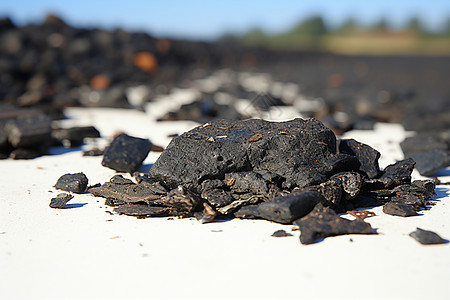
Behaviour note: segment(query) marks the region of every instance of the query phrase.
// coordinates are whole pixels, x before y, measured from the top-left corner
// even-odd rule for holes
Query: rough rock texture
[[[339,152],[342,153],[356,156],[361,163],[360,171],[367,175],[368,177],[372,179],[377,177],[380,171],[379,167],[378,160],[381,154],[377,151],[371,147],[365,144],[359,142],[353,139],[344,139],[339,141]]]
[[[308,215],[294,222],[294,224],[298,226],[301,232],[300,238],[301,244],[311,244],[317,241],[318,239],[326,237],[347,234],[374,234],[375,232],[369,224],[358,218],[352,221],[339,217],[332,209],[325,207],[319,203],[315,207]]]
[[[450,165],[450,151],[446,150],[438,150],[434,149],[428,151],[415,154],[411,155],[412,159],[416,162],[416,167],[419,172],[422,176],[432,176],[441,169],[445,168]]]
[[[142,163],[150,151],[152,145],[149,140],[140,138],[132,137],[125,134],[121,134],[116,137],[106,149],[103,156],[102,165],[120,172],[134,172]]]
[[[64,193],[60,193],[54,198],[52,198],[50,204],[48,205],[52,208],[60,209],[65,207],[64,206],[74,197],[72,195]]]
[[[422,228],[418,228],[413,232],[409,234],[410,236],[420,243],[425,245],[440,244],[448,243],[448,241],[444,239],[434,232],[426,230],[420,229]]]
[[[409,158],[404,160],[403,160],[391,165],[387,166],[384,171],[384,173],[379,180],[383,183],[385,188],[391,188],[399,185],[405,183],[411,183],[411,174],[413,170],[416,163],[413,159]]]
[[[62,175],[58,180],[54,187],[61,190],[77,193],[81,193],[85,192],[88,184],[88,179],[84,173],[80,172],[80,173]]]
[[[306,215],[312,210],[317,203],[324,201],[322,196],[320,193],[311,191],[306,191],[298,193],[292,193],[288,195],[276,197],[272,200],[256,205],[246,206],[242,208],[235,213],[235,217],[252,218],[262,218],[284,224],[289,224],[293,221]]]
[[[388,202],[390,203],[386,203],[383,207],[383,212],[390,215],[396,216],[400,216],[405,217],[414,216],[418,215],[414,206],[407,204],[396,202]]]
[[[415,215],[420,210],[426,208],[434,194],[435,182],[428,180],[410,182],[415,162],[410,158],[388,166],[382,171],[377,170],[379,153],[368,146],[352,140],[340,144],[349,146],[345,153],[336,153],[336,140],[334,134],[315,119],[304,120],[296,119],[288,122],[273,123],[261,120],[233,121],[223,120],[200,126],[175,138],[161,155],[148,174],[134,173],[135,182],[116,174],[108,183],[88,189],[91,193],[108,199],[107,204],[115,207],[116,212],[142,218],[156,216],[195,217],[201,223],[211,222],[218,218],[259,218],[290,225],[295,219],[302,231],[301,242],[307,244],[327,236],[352,233],[368,234],[374,233],[369,224],[364,222],[363,218],[375,215],[370,211],[361,211],[360,208],[384,205],[385,213],[404,216]],[[354,221],[340,218],[336,213],[348,212],[358,219]]]
[[[173,139],[167,148],[157,160],[150,171],[150,176],[153,180],[163,182],[168,188],[173,188],[179,185],[191,186],[196,190],[205,179],[223,179],[226,173],[259,170],[271,171],[281,177],[285,188],[302,187],[323,182],[328,176],[343,171],[358,170],[360,165],[356,157],[344,154],[336,154],[336,139],[332,131],[315,119],[304,120],[296,119],[288,122],[273,123],[262,120],[249,120],[237,122],[223,120],[200,126]]]

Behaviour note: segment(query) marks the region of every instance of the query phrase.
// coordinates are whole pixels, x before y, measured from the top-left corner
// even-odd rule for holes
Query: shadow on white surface
[[[66,204],[63,208],[64,209],[69,209],[80,208],[88,204],[89,203],[68,203],[70,204]]]
[[[59,147],[50,147],[50,148],[48,152],[49,155],[60,155],[68,153],[77,152],[81,152],[82,150],[82,148],[80,147],[76,147],[68,148],[61,146]]]
[[[441,176],[450,176],[450,168],[445,168],[441,169],[434,174],[434,176],[440,177]]]
[[[153,165],[154,164],[142,164],[138,169],[137,171],[144,173],[148,173]]]
[[[449,196],[450,196],[450,190],[446,188],[436,187],[438,188],[435,188],[436,195],[436,199],[433,199],[433,201],[441,201],[441,199],[445,198]]]

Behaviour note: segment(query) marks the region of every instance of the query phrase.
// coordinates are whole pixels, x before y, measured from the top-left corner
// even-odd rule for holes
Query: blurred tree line
[[[269,34],[258,28],[254,28],[243,34],[226,34],[221,37],[221,42],[240,43],[249,46],[260,46],[285,50],[310,50],[329,51],[335,49],[345,49],[345,44],[351,43],[355,50],[360,49],[362,53],[373,51],[391,53],[414,53],[433,54],[437,52],[450,54],[450,17],[445,25],[439,30],[429,30],[418,17],[412,17],[401,29],[393,29],[386,18],[381,19],[371,26],[363,26],[351,17],[336,27],[329,27],[321,16],[313,16],[300,22],[285,32],[277,34]]]

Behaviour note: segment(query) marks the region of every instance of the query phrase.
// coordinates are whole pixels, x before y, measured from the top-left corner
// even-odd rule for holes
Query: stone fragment
[[[441,244],[448,243],[448,240],[444,239],[441,237],[436,233],[432,231],[424,230],[420,228],[416,228],[416,231],[413,232],[409,234],[410,236],[420,243],[424,245]]]
[[[343,194],[342,195],[345,200],[350,200],[354,198],[360,193],[362,186],[363,181],[362,177],[359,173],[353,172],[343,172],[332,176],[329,180],[339,183],[342,187]]]
[[[65,128],[53,129],[51,133],[52,138],[56,141],[56,143],[62,144],[66,146],[73,147],[79,146],[83,144],[85,138],[95,138],[100,137],[100,133],[95,127],[91,126],[86,126],[84,127],[77,127]]]
[[[434,135],[423,134],[419,134],[419,135],[411,137],[406,138],[405,140],[400,143],[402,150],[406,157],[412,156],[414,154],[426,152],[432,150],[448,150],[448,146],[447,142],[438,136]]]
[[[10,158],[15,160],[26,159],[33,159],[42,155],[45,153],[43,149],[29,148],[19,148],[12,150],[9,154]]]
[[[301,232],[300,241],[303,244],[311,244],[317,241],[318,239],[330,236],[334,236],[346,234],[374,234],[375,232],[369,224],[358,218],[353,221],[339,217],[332,209],[324,207],[323,205],[319,203],[315,207],[308,215],[294,222],[294,224],[298,226]]]
[[[112,176],[111,180],[98,187],[93,187],[88,190],[93,195],[117,200],[121,200],[127,203],[133,203],[144,202],[148,204],[154,203],[158,199],[162,196],[158,192],[154,190],[152,184],[146,182],[142,182],[138,184],[133,183],[131,180],[123,178],[121,175],[117,175],[113,177]]]
[[[272,237],[284,237],[293,236],[293,235],[289,233],[284,230],[278,230],[274,232],[273,231]]]
[[[181,215],[185,215],[187,216],[192,214],[200,203],[202,202],[200,198],[195,194],[187,189],[181,186],[180,186],[175,189],[171,190],[167,195],[162,197],[159,199],[155,200],[155,204],[161,205],[173,208],[175,211]]]
[[[209,98],[205,98],[188,104],[183,104],[178,111],[173,111],[169,112],[159,119],[158,121],[190,120],[200,123],[204,123],[209,122],[220,119],[227,119],[232,120],[243,119],[243,116],[235,109],[233,105],[220,104],[213,99]]]
[[[405,217],[412,216],[417,216],[418,214],[414,206],[413,205],[396,202],[387,202],[383,207],[383,212],[390,215],[397,216]]]
[[[297,193],[293,193],[283,196],[276,197],[272,200],[257,205],[245,206],[236,212],[234,216],[241,218],[261,218],[284,224],[288,224],[295,220],[308,214],[318,202],[324,201],[323,197],[320,193],[312,191],[304,191]]]
[[[102,161],[102,165],[120,172],[134,172],[142,163],[147,156],[151,148],[152,143],[148,140],[129,136],[125,134],[121,134],[116,137],[106,149]]]
[[[232,192],[241,193],[248,193],[248,192],[256,194],[264,194],[268,192],[268,188],[266,180],[259,174],[255,172],[236,172],[232,173],[227,173],[225,176],[225,181],[229,187]]]
[[[80,173],[69,174],[65,174],[60,177],[54,187],[61,190],[77,193],[81,193],[85,192],[88,184],[88,179],[84,173],[80,172]]]
[[[199,222],[203,224],[206,223],[212,222],[216,216],[217,214],[218,213],[214,211],[213,208],[206,203],[202,203],[204,208],[202,212],[196,212],[194,215]]]
[[[427,188],[414,185],[400,185],[393,189],[394,194],[391,198],[391,201],[396,202],[413,205],[417,208],[424,208],[427,204],[428,200],[430,200],[434,194],[434,192],[430,192]]]
[[[318,185],[310,186],[305,188],[305,190],[313,191],[317,191],[323,196],[325,200],[322,204],[328,207],[335,209],[339,209],[341,206],[341,202],[343,191],[341,182],[337,180],[329,180]]]
[[[223,179],[226,173],[249,171],[269,171],[279,176],[284,188],[302,187],[323,182],[329,176],[344,171],[359,170],[359,163],[355,157],[344,154],[336,154],[336,139],[332,131],[315,119],[302,120],[298,119],[286,122],[270,122],[258,119],[241,121],[232,121],[222,120],[197,127],[179,136],[174,138],[152,167],[150,171],[150,177],[155,181],[160,181],[168,187],[173,188],[179,185],[187,186],[197,190],[203,181],[207,179]],[[261,134],[263,138],[253,142],[247,141],[256,134]],[[278,134],[281,130],[287,134]]]
[[[100,156],[104,155],[104,149],[94,148],[93,149],[85,151],[83,151],[83,156]]]
[[[411,155],[412,159],[416,162],[416,168],[422,176],[432,176],[439,170],[450,166],[450,150],[445,150],[434,149],[428,151],[415,154]]]
[[[216,208],[224,207],[230,204],[235,201],[231,193],[222,189],[219,189],[215,188],[217,189],[205,190],[205,191],[201,193],[201,197],[206,200],[209,204]]]
[[[51,201],[49,205],[51,208],[55,208],[59,209],[64,208],[64,207],[73,197],[72,195],[64,193],[61,193],[56,196],[56,197],[51,199]]]
[[[339,141],[339,152],[342,153],[351,155],[356,156],[361,164],[360,171],[364,172],[370,179],[377,178],[380,172],[378,161],[381,155],[378,151],[367,145],[359,142],[353,139],[344,139]]]
[[[27,115],[23,117],[8,121],[5,126],[5,131],[8,136],[8,140],[11,145],[16,148],[23,147],[33,147],[39,145],[49,145],[51,141],[51,119],[47,115],[43,114],[37,114],[29,116]]]
[[[416,163],[413,159],[409,158],[390,165],[385,168],[384,173],[380,178],[379,181],[384,184],[384,188],[392,188],[401,184],[410,183],[411,181],[411,174],[413,170]]]
[[[124,204],[114,208],[114,211],[119,214],[122,214],[130,216],[143,217],[158,217],[169,216],[170,214],[170,209],[166,207],[162,207],[152,206],[140,204]]]

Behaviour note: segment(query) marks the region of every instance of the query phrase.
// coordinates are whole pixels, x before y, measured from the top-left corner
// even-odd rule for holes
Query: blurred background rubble
[[[401,144],[405,155],[424,161],[422,174],[429,175],[450,164],[449,146],[450,141],[450,4],[446,1],[408,1],[365,3],[354,1],[302,1],[301,5],[288,1],[230,1],[220,4],[194,0],[157,2],[137,1],[120,2],[106,1],[66,3],[55,1],[5,1],[0,6],[0,158],[32,158],[45,153],[48,146],[67,143],[68,136],[50,121],[64,118],[64,109],[73,106],[122,108],[146,110],[155,108],[157,102],[171,102],[172,111],[156,111],[160,121],[193,120],[202,123],[219,118],[240,119],[255,117],[274,120],[284,120],[296,117],[317,117],[338,134],[353,129],[370,130],[376,122],[402,123],[405,128],[418,133]],[[100,135],[91,128],[76,128],[77,138],[72,138],[78,145],[80,138]]]

